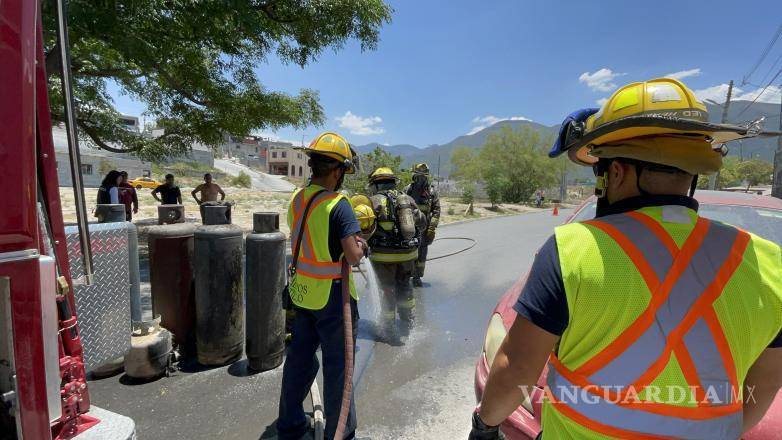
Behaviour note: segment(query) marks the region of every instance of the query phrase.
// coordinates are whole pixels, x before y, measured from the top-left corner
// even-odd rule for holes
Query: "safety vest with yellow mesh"
[[[327,304],[331,290],[333,281],[341,279],[343,253],[335,260],[331,256],[329,247],[330,213],[341,199],[345,198],[343,195],[329,191],[318,192],[325,189],[317,185],[312,184],[295,192],[290,205],[287,219],[291,234],[291,246],[294,253],[302,220],[305,224],[295,271],[289,283],[289,291],[292,302],[299,307],[314,310],[320,310]],[[351,272],[349,279],[350,296],[357,300],[357,296]],[[312,196],[316,197],[311,205],[306,219],[302,218],[304,211]]]
[[[695,211],[681,206],[652,207],[558,227],[555,232],[570,320],[555,353],[550,356],[542,421],[544,439],[664,438],[737,439],[742,433],[742,390],[747,371],[782,328],[782,253],[777,245],[739,229],[699,217]]]

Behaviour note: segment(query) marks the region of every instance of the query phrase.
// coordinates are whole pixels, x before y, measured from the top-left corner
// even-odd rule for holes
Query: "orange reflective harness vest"
[[[559,227],[555,233],[571,319],[555,353],[550,356],[543,416],[544,438],[691,438],[714,439],[738,438],[742,432],[742,386],[746,371],[779,331],[782,287],[779,276],[767,276],[780,269],[779,247],[744,231],[697,216],[695,212],[680,206],[649,208]],[[748,313],[767,321],[754,330],[746,329]],[[676,211],[679,222],[665,222],[667,210]],[[742,344],[741,332],[750,333],[750,343]],[[767,263],[770,267],[767,273],[757,267]]]
[[[313,310],[322,309],[328,301],[333,282],[342,279],[342,254],[334,261],[329,250],[329,224],[331,212],[344,195],[328,191],[316,185],[310,185],[294,194],[288,214],[288,221],[292,236],[291,243],[296,244],[299,239],[299,232],[304,221],[303,235],[296,267],[289,284],[289,290],[292,302],[300,307]],[[350,274],[349,281],[351,296],[357,300],[352,274]],[[310,208],[304,219],[305,207],[311,202]]]

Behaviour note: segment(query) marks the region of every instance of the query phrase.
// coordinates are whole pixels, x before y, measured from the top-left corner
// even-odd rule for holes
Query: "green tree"
[[[773,165],[766,161],[754,159],[740,162],[736,167],[736,174],[746,186],[746,191],[749,191],[749,187],[763,184],[770,184],[772,180],[773,169]]]
[[[522,203],[528,201],[534,192],[538,189],[550,186],[557,182],[561,174],[560,168],[554,164],[546,157],[544,144],[541,140],[538,133],[526,127],[521,130],[515,131],[508,127],[504,127],[500,132],[490,135],[479,154],[482,178],[487,188],[487,192],[494,205],[499,200],[512,203]]]
[[[454,150],[451,159],[454,177],[465,182],[474,182],[480,180],[493,207],[501,202],[520,203],[527,202],[536,190],[553,185],[560,180],[562,173],[572,168],[567,161],[562,160],[553,162],[545,155],[546,145],[550,145],[550,139],[541,140],[540,135],[527,127],[515,131],[509,127],[504,127],[501,131],[489,135],[485,144],[479,151],[463,147]]]
[[[399,185],[400,189],[412,182],[412,174],[410,170],[402,168],[402,157],[393,155],[380,147],[376,147],[373,151],[363,155],[360,158],[361,169],[355,174],[346,176],[344,186],[350,193],[361,193],[365,192],[368,181],[368,176],[375,170],[380,167],[389,167],[400,180]]]
[[[453,150],[450,161],[452,169],[451,177],[452,177],[458,180],[471,181],[473,182],[481,178],[481,169],[478,156],[478,151],[474,149],[466,147],[458,147]]]
[[[765,183],[770,183],[771,171],[768,171],[766,177],[767,181],[763,179],[763,173],[765,170],[762,164],[768,164],[767,170],[771,170],[772,166],[767,162],[756,160],[751,160],[743,161],[739,158],[734,156],[728,156],[723,159],[723,164],[719,176],[717,187],[719,190],[746,184],[751,180],[747,177],[758,177],[757,183],[750,183],[750,186]],[[698,185],[698,189],[708,189],[709,176],[699,176]]]
[[[74,95],[80,131],[100,147],[112,151],[132,152],[143,159],[156,160],[185,153],[195,141],[214,146],[221,142],[225,133],[241,137],[255,130],[320,125],[325,119],[316,91],[305,89],[294,95],[265,89],[253,70],[271,56],[278,56],[283,62],[304,66],[316,59],[327,48],[340,49],[348,40],[357,39],[363,51],[377,48],[380,27],[391,20],[392,9],[381,0],[328,0],[303,2],[295,0],[239,0],[217,1],[173,0],[70,0],[68,6]],[[63,122],[61,86],[55,75],[61,63],[56,40],[56,14],[53,0],[45,0],[43,10],[44,45],[53,123]],[[118,86],[120,93],[142,102],[147,108],[146,112],[164,131],[159,138],[124,130],[108,90],[109,85]]]

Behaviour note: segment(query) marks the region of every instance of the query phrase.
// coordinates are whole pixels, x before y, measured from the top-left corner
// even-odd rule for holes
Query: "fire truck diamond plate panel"
[[[79,325],[84,351],[85,368],[89,371],[107,362],[124,356],[130,347],[131,322],[130,313],[130,284],[129,279],[127,226],[124,222],[89,225],[93,256],[94,282],[91,286],[76,286],[74,291]],[[65,229],[67,237],[68,253],[73,278],[83,277],[83,269],[77,227],[68,225]]]

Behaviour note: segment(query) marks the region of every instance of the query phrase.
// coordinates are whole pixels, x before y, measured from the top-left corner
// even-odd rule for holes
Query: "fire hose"
[[[344,379],[342,400],[336,432],[334,438],[339,439],[343,439],[349,413],[352,396],[352,384],[354,353],[353,328],[352,312],[350,298],[349,278],[351,269],[349,264],[343,258],[342,269],[342,301],[345,350],[344,351],[345,358],[344,363]]]
[[[471,242],[470,245],[460,250],[442,255],[434,257],[427,258],[426,262],[445,258],[453,256],[467,251],[471,249],[477,245],[477,240],[467,237],[443,237],[437,238],[432,241],[449,240],[462,240]]]

